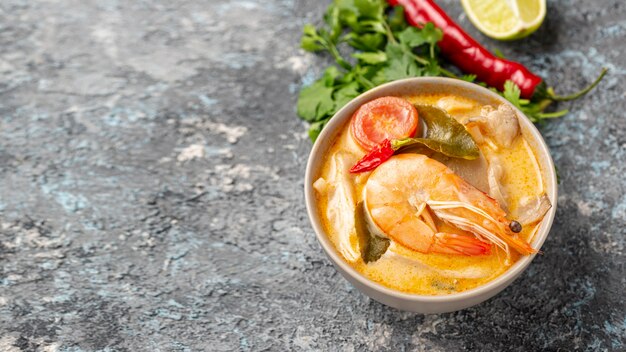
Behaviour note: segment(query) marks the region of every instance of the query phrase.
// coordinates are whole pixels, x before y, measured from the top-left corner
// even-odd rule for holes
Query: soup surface
[[[368,278],[392,289],[410,293],[429,295],[440,295],[460,292],[480,286],[502,274],[522,255],[517,251],[492,244],[484,237],[462,229],[439,217],[431,210],[433,220],[437,233],[450,233],[479,239],[492,246],[490,252],[477,255],[451,254],[434,251],[417,251],[396,241],[394,237],[381,235],[390,239],[388,248],[377,260],[365,262],[361,253],[363,249],[356,229],[355,212],[364,200],[364,189],[370,177],[375,171],[351,173],[350,168],[368,152],[355,139],[350,130],[348,122],[338,134],[335,142],[329,150],[314,186],[321,218],[326,231],[336,249],[351,266]],[[465,181],[497,201],[499,206],[505,211],[508,219],[527,218],[520,231],[515,237],[530,243],[540,221],[547,209],[537,210],[541,201],[546,199],[542,174],[534,149],[524,137],[524,131],[520,129],[517,136],[509,141],[507,146],[498,145],[498,135],[489,136],[495,131],[472,126],[472,120],[498,109],[498,106],[486,107],[473,100],[463,97],[444,94],[424,94],[402,97],[411,103],[435,106],[444,110],[457,121],[464,125],[480,150],[480,158],[473,160],[454,158],[423,148],[418,152],[442,163]],[[528,209],[543,212],[538,216],[528,218]],[[415,189],[420,195],[423,190]]]

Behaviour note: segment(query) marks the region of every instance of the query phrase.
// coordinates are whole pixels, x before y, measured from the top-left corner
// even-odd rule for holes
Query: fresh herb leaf
[[[430,23],[421,28],[410,27],[405,23],[403,7],[397,7],[386,13],[387,3],[383,0],[335,0],[328,8],[324,16],[324,24],[319,28],[309,25],[305,25],[301,45],[304,50],[315,52],[328,52],[335,60],[341,69],[333,66],[325,72],[324,77],[301,90],[297,108],[298,115],[303,119],[316,124],[311,126],[310,135],[312,139],[316,138],[328,119],[346,103],[359,94],[381,84],[398,79],[419,76],[454,75],[440,67],[434,53],[434,46],[441,37],[441,32]],[[343,58],[338,47],[341,43],[346,43],[358,52],[351,54],[358,61],[355,66]]]
[[[371,232],[367,223],[364,202],[359,202],[356,207],[355,212],[355,228],[358,239],[362,258],[366,264],[368,263],[376,261],[384,254],[390,245],[390,239],[379,237]]]
[[[476,80],[477,76],[474,74],[467,74],[460,77],[459,78],[467,82],[474,82]]]
[[[385,43],[385,36],[380,33],[372,33],[358,34],[354,32],[350,32],[344,36],[344,39],[349,45],[358,50],[367,51],[377,51],[381,49]]]
[[[354,91],[364,92],[378,85],[397,79],[421,76],[443,76],[457,78],[473,83],[477,77],[471,74],[460,77],[439,65],[436,43],[443,38],[443,32],[431,23],[426,23],[420,28],[410,26],[405,22],[403,6],[396,6],[389,12],[386,0],[334,0],[325,13],[324,22],[319,28],[309,25],[304,26],[301,48],[311,52],[327,52],[340,67],[331,83],[315,83],[308,87],[303,87],[298,104],[298,113],[302,119],[312,122],[321,122],[327,119],[345,104],[346,100]],[[541,123],[549,119],[565,115],[569,111],[544,112],[552,102],[572,100],[584,95],[596,86],[606,73],[605,68],[593,83],[579,92],[568,96],[559,96],[542,82],[536,88],[531,100],[520,99],[519,88],[512,82],[506,84],[503,93],[482,82],[475,83],[502,95],[525,114],[532,122]],[[345,44],[360,52],[352,55],[358,60],[356,65],[343,58],[338,46]],[[336,92],[351,83],[357,84],[351,86],[351,94]],[[316,124],[312,131],[318,131],[323,124]],[[502,57],[502,53],[495,48],[495,56]]]
[[[369,90],[377,85],[372,81],[375,76],[382,68],[378,65],[358,65],[349,73],[354,75],[354,80],[359,83],[363,91]]]
[[[312,142],[316,142],[315,141],[330,118],[326,118],[326,119],[312,123],[309,128],[308,135]]]
[[[332,42],[336,44],[342,32],[343,28],[340,18],[340,12],[339,8],[333,5],[330,5],[327,10],[324,16],[324,19],[329,28],[329,38]]]
[[[534,123],[543,123],[546,119],[557,118],[563,116],[568,113],[568,110],[562,110],[554,112],[544,112],[547,107],[552,103],[552,100],[545,98],[535,101],[531,101],[524,99],[520,99],[520,89],[515,83],[509,80],[505,82],[504,90],[501,94],[506,99],[519,109]]]
[[[365,20],[359,22],[357,31],[361,33],[372,33],[370,32],[377,33],[386,34],[386,29],[383,22],[382,22],[375,20]]]
[[[441,68],[436,60],[432,59],[428,60],[428,64],[423,67],[422,71],[422,75],[425,76],[439,76],[441,73]]]
[[[356,82],[351,82],[341,87],[334,93],[333,98],[335,102],[335,105],[338,110],[360,94],[360,85]]]
[[[383,14],[386,7],[386,2],[382,0],[353,0],[355,8],[357,9],[360,17],[382,20]]]
[[[502,94],[506,100],[507,99],[510,102],[517,107],[521,109],[520,100],[520,96],[521,92],[518,86],[513,81],[507,80],[504,85],[504,90]]]
[[[303,88],[300,93],[297,108],[297,114],[305,120],[310,122],[317,121],[331,111],[334,107],[334,103],[332,99],[333,88],[325,86],[322,82],[318,81],[310,86]]]
[[[309,24],[304,26],[303,32],[304,34],[301,40],[301,48],[305,50],[310,52],[314,52],[321,51],[326,49],[326,41],[318,34],[317,29],[313,26]]]
[[[395,150],[404,147],[416,145],[422,145],[430,149],[443,154],[447,156],[472,160],[478,158],[480,152],[478,147],[463,125],[458,122],[444,110],[433,106],[416,104],[415,106],[418,111],[418,115],[425,123],[427,127],[425,138],[409,138],[393,141],[392,145]]]
[[[431,22],[427,22],[422,28],[422,34],[425,38],[427,43],[431,44],[435,44],[440,41],[443,37],[443,32],[438,28]]]
[[[376,65],[387,62],[388,59],[386,53],[381,51],[377,51],[373,52],[365,52],[355,53],[351,56],[366,64]]]
[[[411,47],[416,47],[425,44],[434,45],[442,39],[443,35],[442,31],[429,22],[422,28],[412,27],[408,27],[398,34],[398,38],[400,42],[405,44]]]
[[[325,71],[322,77],[323,83],[324,81],[325,86],[330,87],[332,87],[337,79],[341,76],[341,72],[339,70],[336,66],[329,66]]]
[[[323,77],[316,81],[308,87],[304,87],[300,92],[297,107],[297,114],[303,119],[310,122],[318,121],[330,114],[334,113],[335,103],[333,97],[334,87],[333,87],[335,79],[339,73],[336,67],[332,66],[327,69]]]
[[[505,59],[505,57],[503,53],[497,48],[494,48],[493,52],[495,56],[501,59]]]
[[[422,30],[415,27],[408,27],[398,34],[398,38],[400,42],[409,46],[410,47],[416,47],[428,42],[425,35],[424,36]]]
[[[386,49],[386,54],[388,58],[387,65],[383,68],[382,73],[385,81],[391,81],[410,77],[421,76],[421,72],[419,67],[409,50],[404,44],[396,43],[388,43]]]
[[[363,31],[360,22],[366,20],[382,20],[386,4],[383,0],[335,0],[333,5],[339,9],[340,13],[340,18],[343,24],[358,32]]]
[[[392,13],[388,20],[389,26],[392,32],[398,32],[402,30],[408,26],[405,19],[405,14],[404,7],[400,6],[394,6]]]

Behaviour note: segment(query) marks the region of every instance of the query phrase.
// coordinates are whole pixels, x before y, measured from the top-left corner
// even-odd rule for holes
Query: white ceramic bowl
[[[439,77],[428,77],[399,80],[380,86],[358,96],[337,112],[324,129],[314,145],[308,160],[305,179],[305,196],[308,215],[318,240],[326,254],[341,274],[359,290],[368,296],[384,304],[398,309],[422,313],[440,313],[460,310],[480,303],[494,296],[508,286],[523,272],[533,259],[534,255],[522,257],[503,274],[482,286],[459,293],[435,296],[412,294],[397,291],[370,280],[350,266],[336,250],[327,235],[320,219],[314,191],[312,184],[319,176],[319,172],[325,155],[343,126],[347,124],[356,109],[363,104],[376,98],[384,96],[401,96],[425,93],[447,92],[471,98],[482,104],[497,105],[501,103],[508,104],[516,110],[524,136],[535,149],[543,174],[547,193],[553,205],[542,221],[532,243],[533,248],[539,249],[545,241],[551,227],[556,210],[557,188],[555,169],[548,148],[539,132],[527,117],[503,98],[483,87],[459,80]]]

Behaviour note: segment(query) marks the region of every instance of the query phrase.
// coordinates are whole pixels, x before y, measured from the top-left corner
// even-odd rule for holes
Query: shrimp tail
[[[503,234],[502,236],[505,241],[518,252],[523,255],[528,255],[538,253],[538,251],[532,247],[527,242],[516,237],[514,237],[508,234]]]
[[[490,254],[491,250],[491,245],[480,240],[474,237],[466,236],[455,234],[439,232],[435,234],[435,242],[431,248],[432,251],[441,253],[456,254],[460,254],[469,256],[484,255]]]
[[[507,230],[499,230],[497,235],[492,231],[487,228],[496,229],[501,228],[502,224],[483,210],[468,203],[448,201],[448,202],[429,201],[429,205],[436,215],[443,220],[452,224],[457,227],[470,232],[493,243],[506,252],[508,257],[510,255],[509,246],[523,255],[527,255],[539,252],[533,248],[526,242],[521,239],[510,235]],[[474,213],[491,225],[487,227],[482,226],[477,222],[473,222],[463,217],[457,215],[450,210],[460,208],[468,210]]]

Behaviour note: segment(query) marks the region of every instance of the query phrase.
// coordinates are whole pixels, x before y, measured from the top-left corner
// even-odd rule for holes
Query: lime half
[[[471,22],[484,34],[492,38],[502,40],[512,40],[526,37],[538,29],[544,20],[546,13],[546,4],[545,0],[460,0]]]

